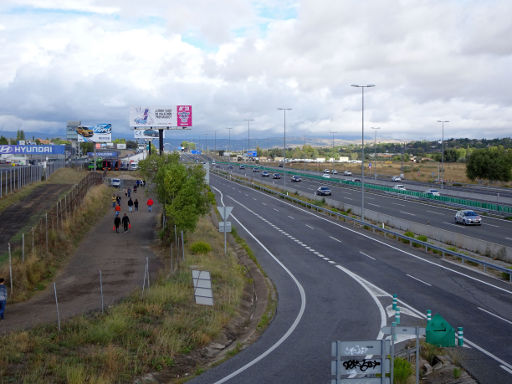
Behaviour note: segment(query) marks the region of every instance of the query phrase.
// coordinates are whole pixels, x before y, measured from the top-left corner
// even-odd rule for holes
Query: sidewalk
[[[126,212],[133,228],[124,234],[121,226],[119,234],[113,231],[114,214],[112,207],[83,239],[68,263],[61,271],[55,279],[61,320],[93,310],[101,310],[99,270],[102,269],[104,303],[106,307],[127,296],[137,287],[142,287],[146,257],[149,257],[150,271],[157,268],[156,257],[150,249],[156,236],[155,232],[156,218],[160,209],[156,201],[151,213],[147,212],[146,199],[142,190],[132,195],[132,199],[139,198],[139,212],[128,213],[127,199],[123,194],[121,204],[121,217]],[[57,315],[52,282],[45,290],[26,302],[6,305],[5,320],[0,322],[0,334],[13,330],[30,328],[38,324],[49,323],[57,323]]]

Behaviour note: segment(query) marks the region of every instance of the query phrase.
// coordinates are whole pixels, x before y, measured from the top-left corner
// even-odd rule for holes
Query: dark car
[[[261,174],[262,177],[269,177],[270,175],[270,173],[266,171],[263,171]]]
[[[274,173],[273,175],[273,179],[280,179],[281,177],[279,173]]]
[[[480,216],[475,212],[471,210],[461,210],[456,213],[455,218],[455,223],[461,223],[465,225],[481,225],[482,221],[481,216]]]
[[[245,165],[241,164],[239,167],[239,169],[245,169]]]
[[[260,171],[258,167],[255,167],[255,169],[254,167],[252,171],[255,172],[259,172]]]
[[[328,196],[332,195],[331,189],[329,187],[325,186],[320,186],[316,191],[316,195],[323,196]]]
[[[298,175],[294,175],[291,177],[291,181],[294,182],[298,182],[302,181],[301,177],[297,176]]]

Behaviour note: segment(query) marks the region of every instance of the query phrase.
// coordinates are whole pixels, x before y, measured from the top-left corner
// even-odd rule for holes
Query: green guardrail
[[[478,201],[447,196],[433,196],[426,193],[414,191],[407,191],[397,190],[391,187],[365,183],[365,188],[386,192],[426,199],[448,203],[461,205],[499,212],[512,214],[512,207],[493,203]],[[313,175],[295,171],[290,171],[285,168],[280,169],[277,171],[273,168],[265,167],[261,165],[250,165],[244,164],[245,167],[250,169],[257,168],[275,173],[281,173],[289,175],[297,175],[313,179],[332,182],[342,184],[361,187],[361,182],[357,182],[332,178],[326,179],[317,175]],[[240,164],[228,162],[217,162],[217,164],[225,164],[239,167]]]

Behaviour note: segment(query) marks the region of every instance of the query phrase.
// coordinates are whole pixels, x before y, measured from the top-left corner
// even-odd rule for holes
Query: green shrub
[[[394,382],[398,384],[405,384],[407,383],[407,379],[413,374],[413,370],[411,364],[406,360],[398,357],[394,359]]]
[[[415,238],[415,234],[414,233],[410,231],[407,231],[403,234],[406,236],[413,238]]]
[[[428,238],[424,235],[419,235],[418,234],[417,239],[424,242],[427,242]]]
[[[509,280],[510,278],[510,277],[509,273],[503,272],[502,271],[501,275],[504,280]],[[512,267],[509,267],[507,268],[512,270]],[[512,274],[512,271],[511,272]]]
[[[455,367],[453,370],[453,376],[455,379],[459,379],[461,376],[461,369],[459,367]]]
[[[193,243],[190,247],[190,251],[194,254],[206,254],[212,250],[211,245],[206,242],[202,241],[198,241]]]

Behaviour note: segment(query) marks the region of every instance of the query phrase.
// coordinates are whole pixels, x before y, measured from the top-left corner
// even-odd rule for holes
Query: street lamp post
[[[441,148],[442,154],[441,170],[440,175],[441,189],[443,189],[444,185],[444,124],[450,122],[447,120],[438,120],[437,122],[442,124],[442,150]]]
[[[374,161],[373,165],[374,169],[374,179],[376,179],[376,138],[377,130],[381,129],[379,128],[381,127],[371,127],[371,129],[373,129],[375,134],[374,137]]]
[[[361,88],[362,102],[362,152],[361,175],[361,189],[362,193],[361,214],[361,219],[364,224],[364,181],[365,183],[364,176],[364,89],[367,88],[375,87],[375,84],[361,85],[352,84],[351,86],[358,88]]]
[[[254,121],[254,119],[246,119],[243,121],[247,121],[248,138],[247,151],[248,152],[250,148],[250,130],[249,126],[251,121]]]
[[[230,133],[233,128],[225,128],[227,129],[229,133],[228,138],[228,153],[232,152],[231,151],[230,138]]]
[[[334,162],[334,134],[337,133],[332,131],[330,132],[332,135],[332,144],[333,160],[333,164]]]
[[[282,110],[283,112],[283,163],[283,181],[285,187],[286,185],[285,162],[286,158],[286,111],[291,111],[292,109],[293,108],[283,107],[279,107],[278,110]]]

